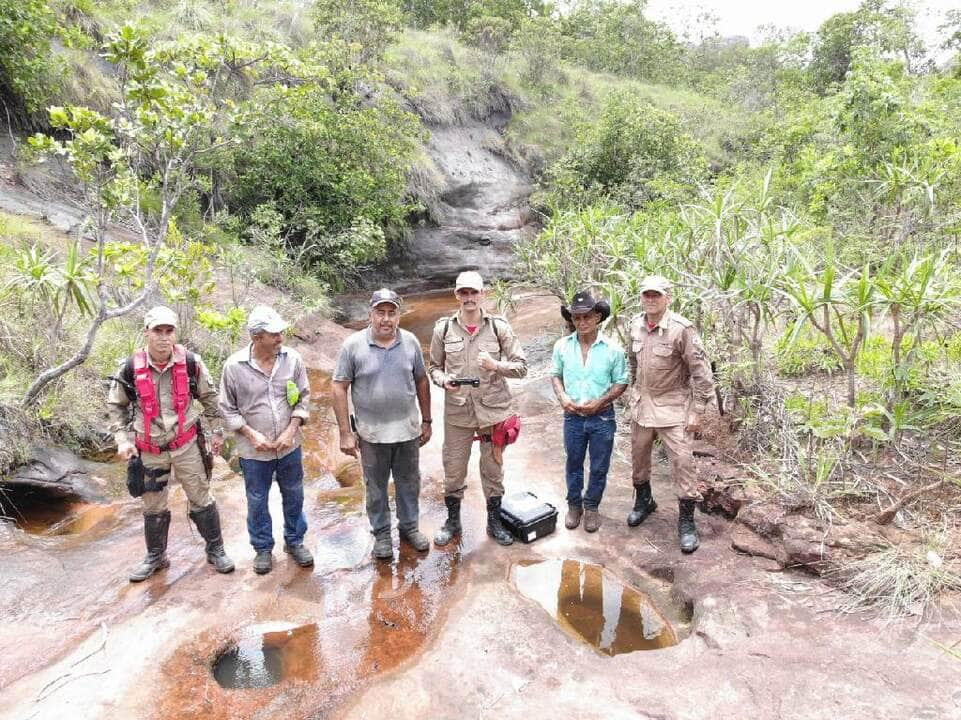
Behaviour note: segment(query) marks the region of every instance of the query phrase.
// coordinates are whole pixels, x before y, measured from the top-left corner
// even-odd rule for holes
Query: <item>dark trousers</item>
[[[614,442],[616,426],[615,415],[612,407],[592,417],[573,414],[565,414],[564,425],[564,440],[567,457],[566,466],[567,502],[572,505],[596,510],[600,504],[606,484]],[[589,454],[589,479],[586,492],[584,492],[584,466],[585,456]]]
[[[268,507],[269,492],[275,475],[281,493],[284,519],[284,540],[287,545],[302,544],[308,526],[303,511],[303,480],[302,449],[298,448],[279,459],[262,461],[242,458],[240,462],[244,477],[247,502],[247,527],[251,544],[256,551],[273,549],[272,522]]]
[[[418,529],[420,484],[419,461],[420,439],[413,440],[393,443],[370,443],[360,438],[360,449],[366,493],[366,509],[372,532],[375,537],[389,534],[391,525],[388,492],[388,481],[392,474],[394,478],[396,511],[399,529],[403,534]]]

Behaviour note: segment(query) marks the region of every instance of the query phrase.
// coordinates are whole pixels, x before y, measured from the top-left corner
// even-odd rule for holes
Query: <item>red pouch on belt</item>
[[[515,414],[507,418],[503,421],[494,425],[491,434],[491,441],[494,446],[504,447],[514,443],[517,439],[521,430],[521,420],[519,416]]]

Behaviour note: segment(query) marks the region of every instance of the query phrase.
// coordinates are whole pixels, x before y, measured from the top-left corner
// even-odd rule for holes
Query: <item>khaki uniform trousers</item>
[[[169,483],[175,480],[181,484],[188,499],[191,511],[198,511],[214,502],[198,445],[195,440],[184,447],[158,454],[140,452],[144,467],[151,470],[160,469],[167,469],[171,471],[170,475],[161,477],[160,480],[167,480],[168,484],[160,492],[145,492],[142,497],[144,514],[160,514],[168,509]]]
[[[445,418],[444,439],[442,454],[445,476],[444,487],[446,496],[463,498],[466,487],[466,480],[468,465],[475,434],[491,434],[492,426],[477,428],[466,428],[453,425]],[[482,487],[485,498],[503,496],[503,467],[494,457],[491,442],[480,442],[480,458],[479,467]]]
[[[679,499],[694,499],[700,501],[702,497],[697,489],[696,476],[692,446],[692,435],[686,431],[683,425],[677,425],[665,427],[652,427],[644,426],[632,421],[632,478],[634,487],[649,483],[651,478],[652,450],[655,437],[660,437],[667,451],[671,466],[676,493]]]

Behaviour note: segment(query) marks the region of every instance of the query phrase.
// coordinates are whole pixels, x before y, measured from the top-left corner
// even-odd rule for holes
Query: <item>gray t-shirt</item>
[[[420,414],[416,396],[415,381],[426,374],[422,351],[417,338],[407,330],[399,329],[394,343],[388,349],[375,344],[369,328],[355,333],[346,340],[340,351],[332,380],[351,382],[350,390],[358,432],[361,438],[372,443],[389,443],[410,441],[420,436]]]

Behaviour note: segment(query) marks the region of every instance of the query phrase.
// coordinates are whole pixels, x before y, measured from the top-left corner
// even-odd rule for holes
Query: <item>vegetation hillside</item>
[[[599,288],[612,300],[614,333],[638,307],[638,280],[655,271],[675,280],[677,309],[696,321],[712,349],[738,451],[757,489],[826,525],[849,517],[898,524],[922,538],[922,554],[877,553],[901,593],[891,604],[897,611],[958,580],[940,568],[950,555],[959,501],[957,455],[961,425],[960,241],[961,233],[961,12],[948,14],[936,49],[922,44],[911,4],[865,0],[856,11],[835,14],[811,35],[772,29],[757,47],[719,37],[706,21],[683,39],[644,15],[644,1],[584,0],[559,7],[534,0],[360,0],[348,4],[327,0],[61,0],[0,2],[0,98],[17,143],[15,172],[26,182],[40,159],[90,213],[83,242],[56,237],[11,217],[1,218],[4,339],[0,339],[0,400],[28,426],[83,445],[91,420],[73,376],[101,372],[136,334],[122,319],[144,297],[158,293],[185,309],[203,342],[226,347],[242,326],[244,306],[236,297],[207,300],[211,277],[244,266],[258,279],[315,306],[403,247],[411,218],[428,216],[441,182],[423,144],[431,127],[481,120],[501,130],[498,151],[530,172],[538,184],[532,200],[544,230],[517,250],[521,277],[566,298],[585,285]]]

